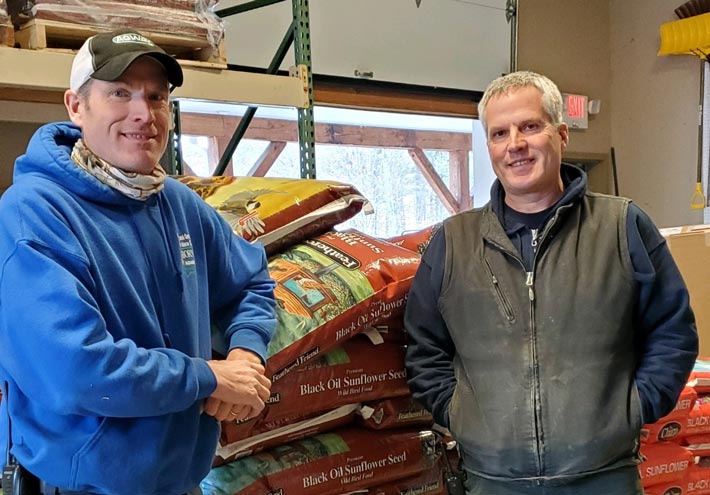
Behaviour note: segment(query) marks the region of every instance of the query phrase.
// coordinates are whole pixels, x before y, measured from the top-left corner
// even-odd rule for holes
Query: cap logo
[[[145,37],[135,33],[129,33],[125,34],[118,35],[112,38],[112,42],[117,44],[126,43],[138,43],[145,44],[150,46],[154,46],[154,43],[149,39]]]

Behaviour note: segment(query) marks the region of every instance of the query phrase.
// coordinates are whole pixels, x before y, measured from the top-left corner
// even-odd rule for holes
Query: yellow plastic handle
[[[696,183],[696,187],[691,197],[690,206],[691,209],[703,209],[705,206],[705,197],[702,190],[702,183]]]

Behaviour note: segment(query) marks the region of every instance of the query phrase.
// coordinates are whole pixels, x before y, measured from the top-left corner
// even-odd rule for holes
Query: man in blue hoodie
[[[556,85],[546,77],[529,72],[516,72],[490,83],[478,107],[495,175],[490,202],[481,208],[450,217],[431,240],[410,290],[405,316],[409,339],[406,360],[412,394],[431,410],[437,422],[451,429],[461,452],[470,495],[642,495],[637,466],[640,428],[671,412],[692,368],[698,351],[698,339],[687,290],[665,242],[647,215],[630,200],[588,192],[585,173],[561,161],[570,133],[562,118],[562,97]]]
[[[270,382],[264,375],[265,350],[275,326],[273,282],[268,273],[264,250],[235,236],[226,222],[191,190],[167,176],[158,163],[167,145],[170,118],[169,89],[182,84],[183,74],[178,62],[138,32],[124,30],[90,37],[74,59],[69,89],[64,98],[71,122],[41,126],[15,165],[14,182],[0,201],[0,382],[4,396],[0,409],[0,443],[22,467],[42,481],[41,493],[176,495],[199,492],[199,483],[210,469],[219,436],[219,420],[242,420],[260,413],[269,394]],[[223,330],[231,349],[225,361],[211,360],[211,328],[213,324]]]

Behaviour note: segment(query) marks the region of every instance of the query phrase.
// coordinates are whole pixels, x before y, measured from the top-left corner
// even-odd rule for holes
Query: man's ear
[[[558,130],[557,131],[559,134],[561,138],[562,142],[562,148],[565,149],[569,142],[569,129],[567,123],[563,123],[558,126]]]
[[[64,92],[64,103],[71,121],[78,127],[82,127],[82,113],[84,109],[85,103],[82,98],[76,91],[69,89]]]

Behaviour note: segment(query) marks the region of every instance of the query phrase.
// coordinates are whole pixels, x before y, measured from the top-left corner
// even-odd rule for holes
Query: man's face
[[[568,129],[565,123],[556,128],[543,108],[541,91],[534,87],[526,87],[512,90],[508,93],[496,96],[490,100],[486,108],[487,136],[488,148],[494,170],[506,193],[506,202],[512,207],[522,204],[527,204],[546,199],[556,199],[561,195],[563,188],[560,176],[560,169],[562,152],[568,141]]]
[[[150,174],[155,167],[166,148],[170,118],[168,81],[162,66],[152,58],[144,56],[134,61],[117,81],[93,80],[88,94],[85,98],[68,90],[65,100],[71,120],[82,129],[82,138],[86,146],[95,154],[112,165],[127,172]]]

